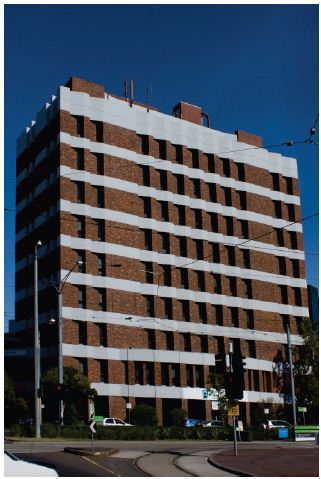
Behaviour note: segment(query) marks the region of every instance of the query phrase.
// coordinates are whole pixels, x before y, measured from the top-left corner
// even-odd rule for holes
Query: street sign
[[[90,430],[91,428],[92,433],[96,433],[97,432],[94,427],[96,423],[96,421],[92,421],[90,425]]]
[[[237,427],[236,430],[240,432],[244,431],[243,430],[243,421],[239,420],[237,423]]]
[[[264,414],[268,415],[269,413],[269,409],[267,408],[264,409]]]
[[[215,401],[211,401],[211,406],[212,410],[219,410],[219,408],[218,401],[214,400]]]
[[[278,438],[281,439],[288,439],[289,436],[288,432],[289,434],[289,432],[287,428],[279,428],[278,431]]]
[[[130,403],[126,403],[126,407],[127,409],[131,409],[132,408],[132,404]]]
[[[307,412],[307,408],[305,407],[298,407],[298,412]]]
[[[101,416],[95,415],[92,419],[97,422],[98,421],[102,421],[104,420],[104,416]]]
[[[228,408],[228,416],[231,417],[235,416],[239,416],[239,404],[237,403],[231,403]]]
[[[202,390],[202,394],[204,399],[207,399],[208,397],[208,393],[207,389],[203,389],[205,390]]]

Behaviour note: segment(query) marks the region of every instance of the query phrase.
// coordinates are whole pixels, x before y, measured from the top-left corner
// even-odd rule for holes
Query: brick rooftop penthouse
[[[290,325],[292,343],[299,348],[303,340],[298,334],[298,323],[308,314],[301,216],[296,160],[263,149],[249,149],[249,145],[261,146],[261,138],[239,130],[234,134],[220,132],[203,125],[208,119],[201,108],[181,102],[175,107],[173,116],[161,113],[150,107],[106,93],[103,86],[73,77],[38,114],[34,123],[19,137],[17,151],[16,273],[16,317],[11,329],[19,339],[25,357],[15,358],[17,382],[33,389],[33,251],[39,238],[43,244],[39,249],[39,312],[43,370],[57,365],[57,331],[47,324],[50,318],[57,318],[57,295],[49,281],[60,281],[79,259],[84,263],[71,273],[63,290],[63,357],[65,366],[72,366],[86,374],[97,393],[96,414],[126,418],[126,403],[137,404],[143,403],[155,406],[160,424],[167,423],[171,408],[183,407],[190,417],[209,419],[217,413],[211,410],[211,397],[204,401],[202,393],[210,373],[224,371],[224,360],[230,341],[246,358],[245,391],[240,406],[240,416],[246,424],[251,424],[256,404],[262,400],[283,403],[273,365],[276,357],[287,359],[286,323]]]

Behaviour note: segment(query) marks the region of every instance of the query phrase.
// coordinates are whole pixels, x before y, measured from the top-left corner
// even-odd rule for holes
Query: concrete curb
[[[96,448],[94,451],[90,448],[82,448],[64,447],[64,452],[77,455],[86,456],[111,456],[116,453],[119,452],[119,449],[113,448],[105,449],[107,448],[101,449],[103,448]]]
[[[198,477],[197,475],[193,473],[188,470],[177,464],[177,461],[181,458],[185,456],[183,455],[179,455],[174,459],[173,463],[177,469],[181,470],[183,472],[188,474],[193,477]]]
[[[213,466],[224,471],[237,475],[241,477],[256,477],[244,471],[231,468],[224,466],[223,466],[215,461],[212,457],[208,457],[208,462]]]
[[[151,453],[146,453],[138,457],[134,460],[134,464],[136,468],[140,471],[141,471],[145,474],[150,477],[154,477],[153,476],[142,469],[138,464],[138,462],[141,458],[151,455]]]

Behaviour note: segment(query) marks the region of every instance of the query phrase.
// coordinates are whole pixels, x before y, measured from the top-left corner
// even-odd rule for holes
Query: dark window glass
[[[243,267],[247,269],[249,269],[251,268],[250,257],[250,251],[248,250],[240,250],[242,251],[243,261]]]
[[[221,294],[222,292],[221,280],[221,276],[219,274],[215,274],[213,275],[214,285],[214,293],[217,294]]]
[[[173,145],[175,149],[175,153],[176,161],[177,163],[182,164],[183,162],[183,149],[182,145]]]
[[[103,254],[97,254],[98,271],[98,275],[103,276],[105,275],[105,255]]]
[[[87,345],[87,325],[85,321],[79,321],[78,324],[79,340],[79,344]]]
[[[166,345],[166,349],[169,350],[174,350],[174,339],[173,332],[166,331],[168,332],[165,332]]]
[[[98,324],[99,338],[99,342],[100,346],[107,347],[107,336],[106,325],[104,324]]]
[[[184,176],[179,174],[175,175],[174,175],[176,179],[176,188],[177,194],[184,195]]]
[[[230,177],[230,160],[225,158],[222,158],[223,171],[223,175],[226,177]]]
[[[236,262],[235,255],[235,247],[231,246],[226,246],[226,247],[228,254],[228,264],[231,266],[235,266]]]
[[[283,304],[288,304],[288,297],[287,286],[285,285],[281,285],[279,286],[280,290],[281,302]]]
[[[147,250],[151,250],[152,248],[152,231],[150,230],[143,230],[144,238],[144,249]]]
[[[289,324],[289,316],[287,315],[283,315],[281,316],[282,318],[282,323],[284,332],[288,332],[287,331]]]
[[[162,201],[158,203],[160,203],[161,211],[161,220],[167,222],[169,221],[169,217],[168,204],[167,202]]]
[[[190,333],[184,333],[182,334],[183,340],[183,347],[185,352],[191,352],[191,337]]]
[[[161,381],[162,385],[169,386],[169,364],[162,363],[161,366]]]
[[[203,241],[201,240],[195,240],[196,250],[196,255],[197,259],[203,259],[204,255],[203,246]]]
[[[297,237],[297,233],[294,231],[289,231],[290,241],[291,245],[291,249],[297,249],[298,247]]]
[[[181,287],[187,289],[188,289],[189,286],[188,281],[188,273],[187,269],[180,269],[181,275]]]
[[[273,186],[273,190],[278,191],[280,191],[280,177],[278,173],[272,173],[272,180]]]
[[[191,179],[192,185],[192,194],[194,198],[200,198],[201,196],[200,180],[198,179]]]
[[[76,159],[77,169],[80,170],[84,170],[84,150],[82,149],[78,149],[77,147],[76,152]]]
[[[76,216],[77,226],[77,234],[78,238],[84,238],[85,236],[85,222],[83,217]]]
[[[239,199],[240,209],[245,210],[247,209],[247,201],[246,192],[244,191],[239,191],[238,193]]]
[[[149,187],[150,185],[150,170],[149,166],[145,165],[140,165],[142,177],[142,182],[144,186]]]
[[[193,373],[193,366],[187,364],[186,367],[186,375],[187,387],[192,387],[194,386]]]
[[[299,278],[300,276],[300,271],[299,260],[295,259],[291,259],[292,269],[293,276],[296,278]]]
[[[232,326],[237,327],[239,327],[239,321],[238,312],[238,308],[232,307],[231,309],[230,307],[231,316],[231,320]]]
[[[295,212],[295,208],[294,204],[287,204],[288,214],[289,221],[294,222],[296,221]]]
[[[251,358],[256,358],[256,347],[255,342],[256,341],[251,340],[247,341],[248,345],[248,350],[250,359]]]
[[[143,377],[143,363],[141,362],[136,362],[134,363],[135,367],[135,384],[139,384],[142,385],[144,384]]]
[[[201,323],[205,324],[207,323],[207,319],[206,304],[204,303],[198,303],[198,311],[199,319]]]
[[[162,266],[163,272],[163,279],[164,285],[170,287],[171,285],[171,271],[172,269],[170,265],[164,265]]]
[[[145,297],[146,299],[146,310],[147,316],[152,317],[154,316],[154,296],[149,295]]]
[[[195,375],[196,387],[204,387],[204,371],[203,366],[197,365],[195,367]]]
[[[202,229],[202,211],[197,209],[192,211],[194,212],[195,229]]]
[[[146,198],[143,198],[143,202],[144,216],[146,218],[150,218],[151,216],[151,200],[152,199],[144,197]]]
[[[168,254],[170,253],[170,241],[169,234],[167,233],[161,233],[162,241],[162,247],[163,253]]]
[[[301,289],[297,287],[294,287],[293,290],[294,291],[295,303],[296,306],[302,306],[302,300]]]
[[[78,116],[74,115],[73,118],[75,119],[76,123],[76,135],[80,137],[84,137],[84,119],[82,116]]]
[[[138,135],[141,141],[141,151],[143,155],[149,155],[149,137],[146,135]]]
[[[149,385],[153,385],[155,384],[154,373],[154,363],[148,362],[144,365],[146,365],[146,384]]]
[[[223,324],[223,309],[221,305],[217,305],[213,308],[215,308],[215,315],[216,325],[222,326]]]
[[[103,136],[103,122],[99,121],[93,121],[92,123],[94,124],[95,128],[95,134],[96,142],[102,142],[104,141]]]
[[[207,164],[208,172],[213,173],[215,173],[215,166],[214,155],[212,154],[205,154],[205,155],[207,159]]]
[[[85,253],[83,250],[79,250],[77,251],[78,259],[77,257],[78,268],[78,272],[81,273],[85,273]]]
[[[284,257],[277,257],[279,265],[279,274],[282,275],[286,275],[286,261]]]
[[[157,144],[158,144],[159,158],[162,159],[166,160],[167,157],[166,152],[166,141],[164,140],[156,140]]]
[[[253,370],[254,389],[256,391],[260,391],[260,387],[259,372],[258,370]]]
[[[179,364],[172,364],[171,367],[171,382],[172,386],[180,387],[180,373]]]
[[[179,244],[180,256],[184,256],[185,258],[187,255],[187,238],[185,237],[178,237],[179,239]]]
[[[85,194],[84,183],[80,182],[76,182],[77,199],[77,203],[82,204],[86,203],[85,202]]]
[[[145,279],[146,283],[148,283],[152,284],[153,282],[153,263],[151,262],[144,262],[145,272]]]
[[[289,177],[285,177],[287,189],[287,194],[292,195],[293,195],[293,179]]]
[[[78,359],[79,365],[79,372],[84,375],[87,376],[87,360],[85,359]]]
[[[167,171],[163,170],[160,170],[159,175],[160,173],[160,186],[161,190],[162,190],[166,191],[168,188],[167,175]]]
[[[98,175],[104,175],[104,155],[99,153],[94,154],[94,155],[96,158],[96,170]]]
[[[199,169],[199,154],[198,150],[194,149],[190,149],[191,154],[192,158],[192,167],[196,169]]]
[[[231,188],[223,187],[222,188],[224,193],[225,203],[226,206],[232,206],[232,199]]]
[[[273,201],[274,205],[275,217],[278,218],[282,218],[282,211],[281,202],[279,201]]]
[[[248,221],[244,220],[238,220],[240,221],[241,233],[241,238],[249,238]]]
[[[236,278],[234,277],[228,277],[229,283],[229,285],[230,295],[235,296],[237,296]]]
[[[249,310],[245,310],[246,320],[246,324],[248,329],[255,329],[254,326],[254,316],[253,311]]]
[[[99,311],[106,311],[106,293],[105,289],[99,288],[98,290],[97,288],[98,296],[98,307]]]
[[[79,286],[78,289],[78,308],[82,309],[86,309],[86,296],[85,287],[83,286]]]
[[[102,186],[97,186],[95,187],[96,193],[96,203],[98,208],[104,208],[104,187]]]
[[[101,360],[99,360],[100,368],[100,382],[106,383],[108,382],[107,377],[107,361]]]
[[[183,300],[181,301],[182,307],[182,313],[184,321],[189,322],[190,320],[190,312],[189,301],[187,300]]]
[[[284,246],[284,239],[283,230],[279,228],[275,228],[276,234],[276,241],[278,246]]]
[[[205,292],[205,278],[204,271],[197,271],[198,289],[200,291]]]
[[[238,176],[238,180],[243,182],[247,181],[245,179],[245,167],[244,163],[237,163]]]
[[[251,280],[243,280],[244,287],[244,291],[245,297],[249,298],[247,299],[252,299],[252,289]]]
[[[233,222],[233,218],[228,216],[229,217],[225,217],[226,227],[226,234],[230,236],[232,236],[234,235]]]
[[[97,237],[98,241],[105,241],[105,227],[104,220],[96,220],[97,230]]]
[[[216,185],[212,183],[209,183],[208,185],[209,197],[211,201],[212,202],[217,203],[217,196]]]
[[[172,319],[173,315],[172,310],[172,299],[170,298],[164,298],[164,304],[165,318],[168,319]]]
[[[178,205],[177,207],[178,213],[179,225],[184,225],[186,224],[185,207],[182,205]]]
[[[217,213],[208,213],[210,216],[211,224],[211,228],[212,232],[218,232],[218,217]]]
[[[201,335],[200,338],[200,342],[201,352],[206,353],[208,353],[208,337],[204,335]]]
[[[220,256],[219,245],[216,243],[212,243],[212,253],[213,259],[212,259],[214,263],[220,263]]]
[[[151,349],[156,349],[156,343],[155,330],[149,330],[147,331],[148,335],[148,348]]]

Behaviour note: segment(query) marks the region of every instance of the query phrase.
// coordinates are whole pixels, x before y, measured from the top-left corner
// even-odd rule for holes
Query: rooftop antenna
[[[151,106],[152,102],[152,87],[151,82],[147,87],[146,91],[147,93],[147,103],[146,101],[147,105],[147,111],[149,111],[149,107]]]
[[[130,98],[133,102],[134,98],[134,84],[133,80],[130,80]]]
[[[128,96],[128,80],[124,80],[124,96],[127,100]]]

